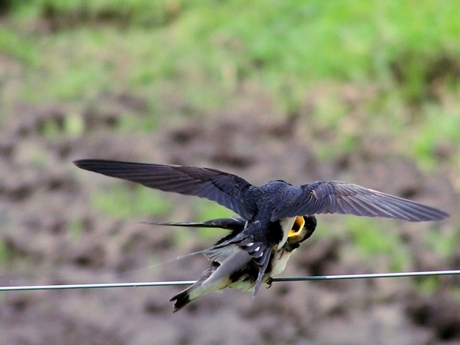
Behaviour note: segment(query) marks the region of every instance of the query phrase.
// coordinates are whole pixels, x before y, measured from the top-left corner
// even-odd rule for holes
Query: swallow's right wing
[[[274,216],[280,218],[304,215],[323,214],[349,214],[359,216],[391,218],[408,221],[429,221],[442,220],[450,216],[449,214],[436,208],[399,197],[374,190],[354,184],[337,181],[317,181],[298,187],[292,187],[301,189],[300,195],[297,199],[290,203],[289,207],[281,208]]]

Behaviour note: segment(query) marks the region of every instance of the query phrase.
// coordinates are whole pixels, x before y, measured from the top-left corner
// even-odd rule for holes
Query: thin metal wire
[[[126,283],[111,283],[89,284],[82,284],[60,285],[48,285],[26,286],[20,286],[0,287],[0,291],[17,291],[40,290],[60,290],[83,289],[92,289],[109,288],[144,287],[172,286],[190,285],[196,282],[194,281],[165,281],[163,282],[148,282]]]
[[[460,270],[446,270],[442,271],[430,271],[410,272],[388,273],[354,274],[319,276],[306,276],[273,278],[272,282],[308,281],[331,280],[360,279],[390,278],[411,277],[443,276],[448,275],[460,275]],[[0,287],[0,291],[19,291],[42,290],[59,290],[82,289],[115,288],[125,288],[169,286],[191,285],[196,281],[164,281],[162,282],[148,282],[126,283],[114,283],[92,284],[53,285],[23,286],[14,286]]]
[[[382,273],[360,274],[337,275],[323,276],[309,276],[289,277],[285,277],[273,278],[273,282],[302,281],[329,280],[363,279],[384,278],[416,277],[438,276],[451,275],[460,275],[460,270],[446,270],[442,271],[428,271],[410,272],[388,273]]]

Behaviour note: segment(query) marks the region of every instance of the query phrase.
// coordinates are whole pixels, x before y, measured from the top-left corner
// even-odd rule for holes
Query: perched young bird
[[[173,297],[169,301],[175,301],[174,312],[176,312],[197,298],[214,291],[225,289],[226,287],[237,288],[245,291],[249,291],[254,288],[258,277],[259,268],[252,258],[246,251],[235,245],[227,247],[205,250],[204,254],[212,261],[194,284]],[[289,232],[287,240],[280,249],[273,248],[269,259],[269,263],[261,281],[270,284],[271,277],[280,274],[284,269],[291,255],[300,245],[304,241],[310,237],[315,230],[317,222],[315,216],[306,216],[302,217],[296,217],[293,227]],[[151,224],[173,226],[221,228],[231,230],[230,234],[219,241],[218,244],[233,238],[243,231],[247,223],[243,218],[220,218],[198,223],[169,222],[165,223],[148,223]]]
[[[235,236],[221,240],[209,250],[209,256],[213,261],[221,262],[221,266],[233,264],[236,268],[248,257],[237,251],[237,246],[247,252],[258,267],[258,275],[253,291],[254,296],[265,276],[273,250],[278,251],[284,247],[297,216],[311,216],[315,214],[334,213],[373,217],[383,217],[409,221],[426,221],[441,220],[449,217],[447,213],[435,208],[357,185],[338,181],[318,181],[303,185],[296,186],[280,180],[272,181],[260,187],[253,186],[241,177],[215,169],[172,165],[125,162],[95,159],[86,159],[73,162],[80,168],[105,175],[140,183],[148,187],[170,192],[207,198],[235,212],[247,222],[247,226]],[[232,264],[238,259],[240,263]]]

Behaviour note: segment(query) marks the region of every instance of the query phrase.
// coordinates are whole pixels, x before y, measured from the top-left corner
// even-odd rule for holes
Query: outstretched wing
[[[382,217],[391,218],[408,221],[428,221],[441,220],[449,217],[449,214],[436,208],[418,203],[402,198],[353,184],[337,181],[317,181],[299,187],[302,191],[299,196],[285,207],[281,207],[274,216],[279,219],[281,218],[305,215],[333,213],[372,217]]]
[[[235,175],[224,172],[214,169],[171,165],[138,163],[93,159],[76,160],[74,164],[80,168],[105,175],[139,183],[147,187],[158,189],[163,191],[196,196],[208,199],[217,203],[235,212],[245,219],[251,219],[256,210],[255,204],[250,202],[252,199],[247,197],[246,193],[250,193],[250,189],[254,187],[243,179]]]

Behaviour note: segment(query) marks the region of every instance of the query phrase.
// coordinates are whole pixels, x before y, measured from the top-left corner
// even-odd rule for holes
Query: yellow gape
[[[294,222],[294,224],[292,228],[289,232],[288,237],[289,242],[294,243],[301,241],[304,235],[303,236],[302,232],[299,233],[300,230],[304,229],[305,221],[303,217],[299,216],[297,216]]]

